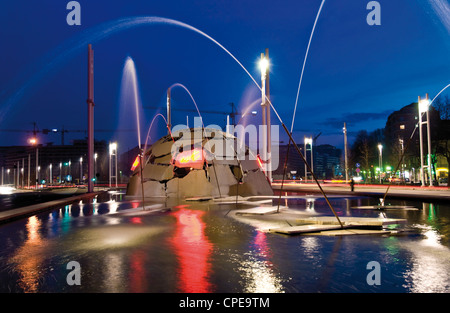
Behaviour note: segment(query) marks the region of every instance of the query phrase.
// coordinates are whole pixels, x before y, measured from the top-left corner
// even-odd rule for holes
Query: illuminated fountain
[[[142,153],[137,156],[131,168],[133,172],[127,187],[127,196],[191,198],[196,197],[221,197],[235,195],[247,196],[260,195],[272,195],[273,191],[258,161],[258,156],[234,136],[219,129],[215,125],[205,128],[198,106],[189,90],[183,84],[177,83],[169,87],[167,93],[167,119],[161,114],[156,114],[150,124]],[[190,128],[186,125],[177,125],[171,128],[171,109],[170,90],[174,87],[180,87],[188,93],[197,111],[199,116],[194,118],[194,127]],[[148,149],[148,142],[152,127],[159,116],[163,119],[168,130],[168,134],[154,143]],[[137,114],[139,107],[135,106]]]
[[[241,145],[239,140],[234,136],[215,128],[205,128],[201,127],[187,128],[180,127],[172,129],[172,134],[166,135],[154,143],[144,154],[142,158],[137,158],[132,168],[133,172],[127,187],[127,196],[142,196],[142,191],[145,197],[174,197],[181,198],[204,197],[220,197],[238,195],[242,196],[263,195],[272,195],[273,191],[267,179],[258,162],[258,158],[246,145]],[[144,163],[142,173],[140,169],[140,159]]]

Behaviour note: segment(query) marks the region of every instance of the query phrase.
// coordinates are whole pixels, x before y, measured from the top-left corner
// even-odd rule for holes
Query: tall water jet
[[[202,126],[204,129],[204,126],[203,119],[201,115],[197,104],[194,98],[191,93],[188,89],[187,87],[180,83],[176,83],[172,85],[171,85],[168,90],[169,90],[168,95],[168,107],[167,118],[167,122],[171,124],[171,105],[169,105],[170,101],[171,93],[170,95],[170,90],[174,88],[175,87],[180,87],[186,91],[190,97],[196,109],[200,119],[201,119]]]
[[[143,172],[143,152],[141,142],[140,115],[140,101],[138,89],[138,84],[136,68],[134,62],[132,58],[128,56],[126,59],[123,70],[122,84],[121,89],[122,94],[121,97],[121,107],[128,107],[129,103],[128,101],[131,95],[132,105],[134,106],[135,116],[137,131],[137,138],[139,153],[139,165],[141,181],[141,185],[142,201],[143,209],[145,209],[144,197]],[[125,116],[127,118],[129,117]]]
[[[127,57],[124,67],[123,72],[123,79],[122,84],[126,83],[125,84],[131,87],[132,95],[134,101],[135,114],[137,130],[137,136],[138,146],[141,150],[140,116],[140,101],[138,93],[138,88],[137,75],[135,65],[133,60],[131,57]]]
[[[157,113],[153,118],[148,129],[148,130],[145,142],[144,143],[144,147],[143,152],[147,151],[148,143],[148,142],[150,138],[150,132],[152,128],[154,123],[158,117],[162,118],[165,124],[168,129],[168,135],[172,136],[171,135],[171,130],[168,121],[161,113]]]

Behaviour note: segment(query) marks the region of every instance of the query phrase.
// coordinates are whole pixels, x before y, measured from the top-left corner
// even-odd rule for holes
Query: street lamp
[[[112,178],[115,178],[115,184],[117,189],[117,142],[113,142],[109,144],[109,185],[111,189],[111,184]],[[114,158],[115,159],[113,163],[112,158]],[[113,168],[114,166],[114,171],[113,172]]]
[[[97,179],[97,175],[96,177],[97,173],[97,162],[98,154],[96,153],[94,153],[94,185]]]
[[[259,66],[261,71],[261,92],[262,122],[263,129],[262,148],[262,158],[264,166],[264,170],[267,175],[270,182],[272,181],[270,147],[271,142],[270,141],[270,106],[266,102],[266,84],[267,74],[269,67],[269,61],[265,54],[261,52],[261,57],[259,62]]]
[[[380,185],[381,183],[381,174],[383,170],[382,163],[382,151],[383,147],[381,143],[378,144],[379,156],[379,169],[380,167],[379,179]]]
[[[344,153],[345,171],[345,179],[347,183],[348,181],[348,162],[347,145],[347,132],[346,123],[344,122],[343,132],[344,134]]]
[[[307,150],[307,145],[311,146],[310,147],[309,152],[310,150],[311,170],[312,172],[313,170],[313,148],[312,143],[313,145],[313,141],[312,137],[306,138],[308,137],[304,137],[304,147],[305,157],[307,161],[307,154],[308,148]],[[307,176],[308,172],[307,171],[307,166],[305,162],[305,184],[307,181]],[[311,174],[312,176],[312,173]]]
[[[83,171],[82,167],[83,159],[84,158],[80,157],[80,184],[82,183],[83,179]]]
[[[422,125],[427,123],[427,143],[428,155],[427,159],[428,163],[429,185],[432,186],[432,180],[431,157],[431,145],[430,126],[429,111],[430,101],[426,93],[426,98],[421,100],[420,95],[418,98],[419,122],[420,151],[421,169],[420,173],[421,175],[422,186],[425,186],[425,178],[424,167],[423,152],[423,136]],[[426,122],[423,122],[422,115],[426,112]]]
[[[38,167],[39,161],[38,154],[39,156],[38,147],[37,142],[38,144],[38,142],[36,137],[33,137],[28,140],[28,141],[30,144],[36,147],[36,158],[35,171],[36,189],[38,188]]]

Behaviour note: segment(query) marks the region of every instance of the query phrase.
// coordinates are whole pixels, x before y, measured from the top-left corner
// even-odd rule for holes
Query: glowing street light
[[[378,144],[379,156],[379,166],[380,170],[379,179],[381,185],[381,174],[383,170],[382,163],[382,151],[383,147],[381,143]]]
[[[304,137],[304,147],[305,157],[307,160],[307,154],[308,150],[310,151],[310,155],[311,165],[310,165],[312,172],[313,170],[313,141],[312,137]],[[307,181],[307,177],[308,173],[307,170],[307,166],[305,163],[305,182]],[[307,148],[308,144],[310,148],[309,149]],[[312,173],[311,174],[312,176]]]
[[[96,172],[97,174],[96,170],[97,172],[97,162],[98,154],[96,153],[94,153],[94,185],[97,179]]]
[[[82,165],[83,161],[83,157],[80,157],[80,161],[79,159],[80,163],[80,184],[82,183],[83,179],[83,170]]]
[[[53,168],[52,163],[50,163],[49,168],[49,184],[50,186],[53,182],[53,177],[52,168],[52,166]]]
[[[112,178],[115,178],[115,184],[117,189],[117,142],[113,142],[109,144],[109,186],[111,189],[111,184]],[[116,159],[114,160],[116,161],[112,162],[112,158]],[[114,170],[113,172],[113,168],[114,166]]]
[[[262,53],[261,61],[260,59],[259,65],[261,72],[262,77],[265,79],[266,77],[267,71],[269,67],[269,61]]]
[[[39,159],[38,154],[39,156],[38,148],[38,144],[37,146],[38,141],[36,137],[33,137],[28,139],[28,143],[36,147],[36,158],[35,171],[36,187],[37,190],[38,186],[38,169]],[[28,176],[30,176],[30,173],[28,173]],[[29,163],[30,165],[30,162]],[[29,169],[30,171],[30,168]]]
[[[347,141],[347,132],[346,123],[344,122],[343,132],[344,134],[344,154],[345,172],[345,179],[347,183],[348,181],[348,164]]]
[[[272,181],[271,164],[271,158],[270,153],[271,149],[270,147],[271,143],[270,134],[270,106],[266,102],[266,84],[267,74],[269,67],[269,61],[265,54],[261,52],[261,57],[259,62],[259,66],[261,71],[261,90],[262,124],[263,128],[262,145],[262,156],[264,167],[264,171],[267,175],[270,182]]]
[[[426,93],[426,99],[421,99],[420,95],[418,98],[419,122],[419,127],[420,149],[421,171],[420,171],[422,186],[425,186],[425,178],[424,167],[428,167],[429,179],[429,185],[432,186],[432,181],[431,158],[431,145],[430,126],[429,111],[430,101]],[[428,156],[427,160],[428,162],[428,166],[424,166],[423,153],[423,136],[422,125],[427,123],[427,142]],[[425,112],[426,114],[426,122],[424,122],[422,117]]]

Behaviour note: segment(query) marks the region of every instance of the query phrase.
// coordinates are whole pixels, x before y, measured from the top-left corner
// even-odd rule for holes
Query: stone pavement
[[[432,187],[410,186],[391,185],[388,191],[387,198],[396,198],[437,201],[450,201],[450,188],[446,187]],[[354,191],[352,192],[349,184],[320,183],[322,188],[326,194],[336,194],[362,196],[368,196],[382,198],[386,192],[389,185],[375,185],[355,184]],[[316,183],[293,183],[290,181],[283,184],[283,191],[294,192],[292,191],[319,193],[320,191]],[[273,182],[272,187],[275,191],[280,190],[281,186],[281,182]]]

